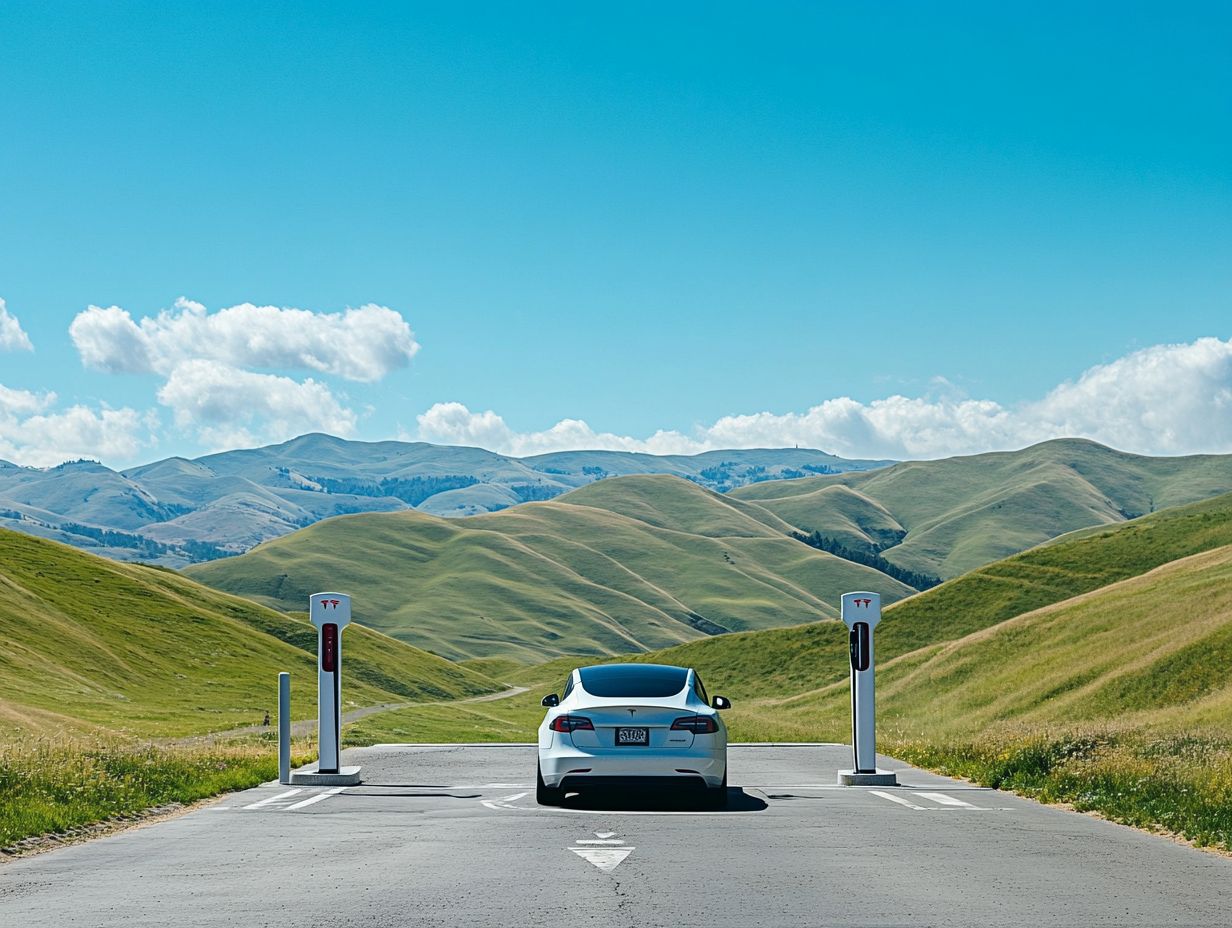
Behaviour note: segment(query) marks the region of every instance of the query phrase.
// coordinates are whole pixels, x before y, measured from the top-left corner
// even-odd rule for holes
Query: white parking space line
[[[942,805],[946,806],[970,809],[975,810],[981,808],[964,801],[941,793],[933,792],[921,792],[916,795],[930,800]]]
[[[905,798],[886,792],[878,790],[868,790],[871,794],[901,805],[916,811],[928,811],[928,809],[911,802]]]
[[[301,792],[301,788],[295,788],[275,796],[270,797],[243,807],[246,810],[258,809],[271,804],[288,798]]]
[[[290,811],[303,808],[308,806],[325,800],[344,791],[347,787],[335,787],[291,805],[281,811]]]
[[[522,798],[528,795],[527,791],[504,797],[497,801],[504,802],[512,802]]]

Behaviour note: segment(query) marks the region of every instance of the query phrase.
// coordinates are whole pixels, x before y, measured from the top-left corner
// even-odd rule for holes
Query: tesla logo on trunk
[[[634,709],[629,709],[628,711],[630,712],[631,716],[635,716],[636,710]]]

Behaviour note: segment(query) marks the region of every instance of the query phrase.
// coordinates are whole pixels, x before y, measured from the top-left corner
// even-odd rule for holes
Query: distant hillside
[[[98,729],[148,735],[185,735],[260,723],[265,711],[276,709],[276,674],[291,671],[296,718],[314,715],[316,630],[306,621],[205,588],[168,570],[122,564],[0,528],[0,717],[6,725],[2,740],[27,733]],[[344,653],[347,670],[343,696],[348,706],[472,695],[500,689],[491,679],[356,625],[345,632]],[[359,599],[356,621],[369,622],[371,605]]]
[[[816,450],[786,449],[717,451],[693,456],[668,456],[602,451],[563,452],[518,459],[479,449],[399,442],[357,443],[314,433],[270,447],[226,452],[191,460],[172,458],[118,473],[91,461],[72,462],[48,469],[21,468],[0,460],[0,525],[118,558],[177,566],[242,552],[264,541],[339,514],[416,509],[449,518],[499,510],[528,501],[545,500],[605,477],[638,474],[670,474],[719,491],[763,480],[795,478],[883,466],[883,461],[848,461]]]
[[[1136,577],[1177,560],[1232,545],[1232,493],[1220,497],[1146,516],[1127,523],[1085,531],[984,567],[887,608],[876,638],[879,665],[915,651],[947,645],[1016,617]],[[821,622],[798,627],[723,636],[678,647],[638,658],[697,666],[724,685],[726,694],[752,698],[792,695],[847,681],[849,672],[846,631],[836,622]],[[1168,627],[1161,612],[1156,618],[1162,628]]]
[[[880,470],[756,484],[732,490],[732,497],[754,502],[807,532],[816,531],[848,547],[878,553],[894,565],[923,574],[950,578],[1074,530],[1096,525],[1118,523],[1149,513],[1232,491],[1232,455],[1202,455],[1174,458],[1152,458],[1122,453],[1082,439],[1049,441],[1020,451],[897,464]]]
[[[244,555],[189,568],[189,576],[215,587],[285,608],[298,606],[310,592],[323,587],[346,588],[367,603],[376,628],[451,658],[504,656],[532,662],[561,653],[617,654],[667,646],[720,632],[798,624],[834,614],[838,596],[847,589],[872,588],[893,602],[914,590],[872,569],[820,552],[790,537],[791,527],[760,507],[722,496],[674,476],[633,476],[597,482],[559,499],[460,520],[444,520],[420,513],[365,514],[329,520],[265,544]]]

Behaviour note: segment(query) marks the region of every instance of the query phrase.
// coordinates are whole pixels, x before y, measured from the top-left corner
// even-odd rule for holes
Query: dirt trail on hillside
[[[346,724],[378,713],[407,708],[443,705],[469,704],[496,701],[513,697],[528,691],[529,687],[513,686],[503,691],[460,699],[423,702],[405,702],[380,704],[351,710],[343,714],[341,723]],[[246,735],[277,732],[277,726],[275,722],[268,726],[256,725],[172,740],[170,743],[185,744]],[[314,734],[318,720],[314,719],[293,721],[291,728],[292,737],[301,737]]]

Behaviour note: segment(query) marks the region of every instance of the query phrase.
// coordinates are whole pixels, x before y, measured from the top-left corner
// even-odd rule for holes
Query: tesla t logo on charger
[[[867,607],[871,604],[872,600],[868,598],[864,598],[862,599],[854,599],[853,602],[856,605],[860,607]]]
[[[323,608],[332,608],[336,609],[340,604],[341,601],[336,599],[331,599],[329,600],[321,600],[320,602]]]

